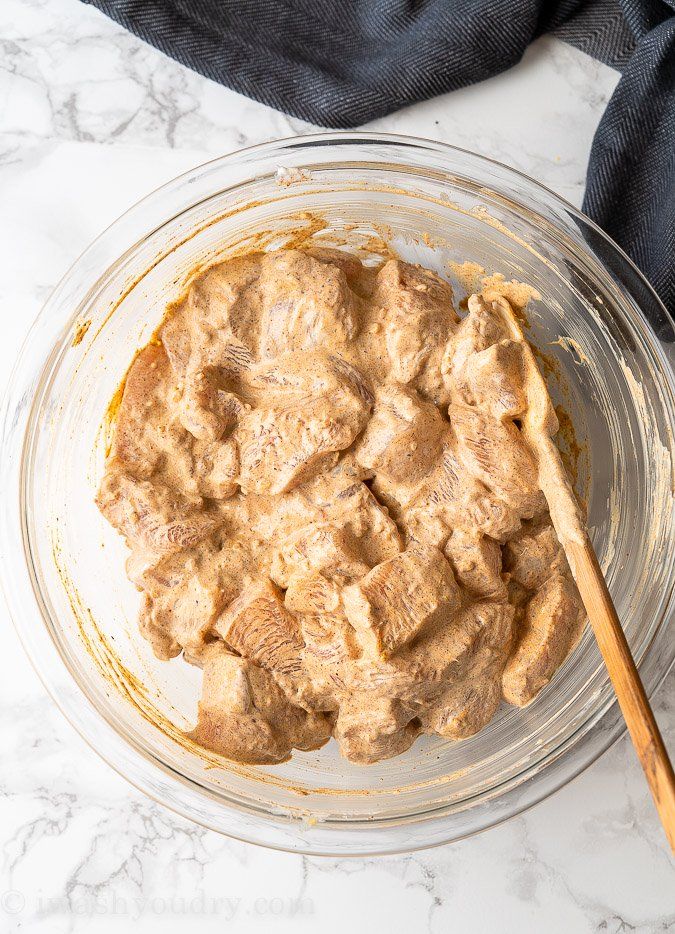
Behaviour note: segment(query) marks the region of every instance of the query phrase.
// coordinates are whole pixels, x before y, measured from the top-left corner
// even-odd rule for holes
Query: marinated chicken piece
[[[460,594],[449,564],[439,550],[420,546],[409,550],[377,566],[357,583],[344,589],[342,597],[347,618],[371,654],[385,658],[391,655],[425,628],[448,622],[460,604]]]
[[[200,548],[196,546],[166,555],[147,551],[142,548],[133,548],[126,562],[125,567],[127,577],[138,589],[152,597],[164,594],[166,590],[180,585],[188,574],[193,571]],[[210,546],[206,552],[211,557]]]
[[[364,374],[357,367],[350,363],[338,354],[329,354],[327,358],[329,367],[332,373],[341,378],[351,391],[355,393],[369,409],[373,406],[375,399],[371,383]]]
[[[481,730],[493,717],[502,699],[499,681],[491,678],[472,680],[470,682],[462,681],[447,688],[441,696],[425,713],[422,719],[425,731],[456,740],[467,738]]]
[[[189,365],[192,347],[192,341],[184,303],[171,310],[159,332],[162,344],[173,373],[180,379],[185,377]]]
[[[510,648],[513,628],[514,612],[512,607],[505,603],[479,601],[462,608],[456,615],[451,624],[435,635],[428,633],[414,643],[401,654],[399,662],[402,669],[409,667],[419,690],[424,691],[425,683],[433,688],[425,693],[438,696],[438,687],[491,677],[499,682]]]
[[[349,669],[345,670],[347,691],[353,694],[367,690],[370,697],[378,693],[388,697],[398,697],[408,705],[426,707],[440,697],[449,685],[466,683],[481,678],[492,677],[500,686],[502,672],[510,648],[515,610],[509,604],[492,602],[472,603],[458,610],[447,625],[424,632],[389,658],[376,660],[364,655],[354,661]]]
[[[501,422],[484,414],[474,407],[453,404],[449,408],[449,415],[458,446],[458,455],[465,469],[474,477],[491,490],[522,517],[531,517],[545,507],[545,500],[538,486],[536,462],[517,428],[510,422]]]
[[[261,296],[262,312],[260,320],[260,335],[259,354],[262,359],[274,358],[283,353],[305,350],[319,346],[338,347],[350,341],[355,337],[358,325],[354,299],[347,283],[345,273],[335,265],[322,263],[307,253],[289,250],[268,255],[263,259],[258,287]]]
[[[420,727],[414,720],[412,712],[407,710],[397,700],[379,697],[368,698],[366,703],[361,699],[346,697],[340,706],[333,733],[340,747],[341,753],[352,762],[363,764],[372,763],[401,754],[409,748],[420,733]]]
[[[165,595],[168,591],[180,589],[193,575],[198,575],[204,579],[211,578],[217,582],[215,586],[223,592],[225,602],[230,602],[240,591],[244,580],[251,567],[251,554],[244,543],[236,541],[219,541],[220,533],[202,540],[195,545],[167,554],[156,553],[134,547],[126,563],[127,575],[137,588],[153,598]]]
[[[196,476],[199,493],[204,497],[212,499],[226,499],[235,494],[238,489],[239,461],[239,453],[237,444],[232,438],[224,442],[208,443],[200,448],[194,447],[194,471]]]
[[[516,636],[516,642],[503,674],[503,696],[509,703],[525,707],[551,679],[575,644],[580,634],[583,613],[575,586],[571,578],[557,573],[548,579],[527,605],[523,619]]]
[[[368,269],[352,254],[310,245],[305,248],[238,257],[199,273],[129,369],[97,503],[128,544],[127,575],[141,593],[140,630],[161,660],[178,656],[204,670],[204,680],[194,741],[231,759],[252,763],[282,763],[295,749],[317,749],[333,734],[346,759],[367,764],[404,752],[421,732],[459,740],[484,727],[503,698],[522,707],[548,682],[578,638],[583,615],[577,591],[550,520],[527,430],[536,406],[548,403],[526,374],[527,345],[507,331],[510,309],[502,297],[471,295],[463,321],[455,314],[450,286],[432,272],[395,260]]]
[[[222,371],[214,367],[208,367],[186,378],[180,405],[180,419],[183,426],[196,438],[203,441],[218,441],[228,429],[232,430],[247,409],[243,401],[236,395],[225,388]]]
[[[293,612],[312,614],[332,614],[340,607],[340,588],[335,582],[326,578],[322,573],[315,573],[309,573],[304,576],[295,576],[290,579],[285,594],[284,603],[287,609]]]
[[[205,540],[192,547],[166,555],[157,555],[135,548],[127,562],[127,575],[144,595],[139,622],[142,634],[150,641],[158,658],[174,657],[182,649],[186,660],[199,665],[204,652],[216,637],[214,623],[224,607],[238,596],[251,568],[251,556],[248,548],[238,542],[220,543],[216,535],[215,540]]]
[[[458,320],[452,302],[452,290],[450,285],[430,271],[392,259],[384,265],[377,276],[372,301],[383,309],[385,343],[389,358],[391,379],[404,384],[414,382],[424,396],[440,403],[442,399],[441,360],[446,343]]]
[[[484,300],[482,296],[472,295],[468,301],[469,313],[461,322],[448,341],[444,351],[441,367],[443,378],[448,389],[453,390],[466,384],[466,365],[472,356],[486,350],[509,336],[506,331],[501,317],[493,308],[491,303]]]
[[[130,479],[148,481],[162,485],[188,497],[199,494],[193,477],[191,438],[180,423],[175,405],[175,384],[166,354],[161,346],[150,344],[137,355],[126,376],[123,393],[115,425],[115,431],[107,468],[112,472],[124,473]]]
[[[386,510],[362,481],[359,474],[345,468],[342,461],[332,471],[318,476],[298,490],[298,505],[300,516],[306,519],[307,513],[339,527],[346,528],[356,541],[356,546],[361,559],[371,568],[402,551],[401,537],[396,525]]]
[[[302,251],[321,263],[333,265],[343,272],[350,287],[355,288],[364,276],[365,269],[359,258],[353,254],[340,249],[312,245]]]
[[[167,627],[164,622],[156,619],[156,604],[151,598],[144,594],[138,618],[138,624],[140,633],[149,643],[156,658],[162,661],[167,661],[179,655],[182,650],[182,646],[171,634],[171,627]]]
[[[514,611],[509,604],[491,603],[475,603],[463,611],[454,628],[457,633],[456,647],[449,647],[448,658],[456,658],[451,669],[446,669],[442,692],[431,700],[421,718],[424,730],[454,739],[463,739],[477,732],[487,724],[496,711],[501,699],[501,678],[509,654],[512,638]]]
[[[352,627],[340,613],[322,612],[316,613],[304,613],[298,616],[305,645],[302,654],[303,668],[307,672],[311,689],[305,689],[302,698],[303,706],[312,709],[331,712],[338,710],[348,689],[345,679],[354,659],[359,656],[359,650]]]
[[[400,482],[411,483],[419,482],[432,468],[439,458],[447,426],[435,405],[422,400],[414,390],[403,387],[386,385],[379,391],[372,416],[355,450],[356,459],[363,466]]]
[[[242,419],[235,434],[240,449],[242,489],[246,492],[275,495],[290,490],[337,463],[339,451],[348,448],[363,427],[368,417],[368,406],[360,391],[335,368],[333,361],[322,354],[310,354],[289,361],[287,357],[280,358],[271,366],[254,370],[248,380],[249,391],[264,392],[268,407],[256,408]]]
[[[434,544],[438,547],[444,547],[452,528],[464,525],[478,533],[501,540],[513,534],[520,526],[519,514],[465,469],[452,445],[446,445],[436,468],[416,492],[407,509],[406,522],[409,539]]]
[[[168,359],[162,348],[150,343],[135,358],[126,376],[123,394],[116,422],[114,439],[111,454],[129,471],[139,479],[149,478],[160,464],[166,449],[163,427],[170,418],[167,407],[167,396],[169,388],[169,370]]]
[[[367,565],[367,569],[400,552],[402,548],[400,536],[395,524],[361,479],[365,472],[344,454],[334,469],[320,474],[295,488],[291,492],[275,497],[242,494],[222,505],[223,510],[242,530],[241,534],[247,534],[258,542],[261,550],[260,555],[266,562],[266,576],[272,576],[274,557],[287,541],[309,526],[328,526],[343,531],[350,548],[356,550],[358,559]],[[234,509],[234,516],[229,516],[230,507]]]
[[[268,672],[248,660],[218,649],[210,654],[204,665],[204,675],[197,727],[188,735],[198,744],[236,761],[256,764],[277,763],[287,760],[293,748],[308,750],[320,748],[331,737],[331,721],[321,714],[309,713],[291,704]]]
[[[177,377],[180,402],[177,413],[183,427],[194,437],[204,441],[213,441],[230,432],[245,409],[245,405],[235,392],[240,375],[253,364],[254,358],[249,344],[255,331],[256,314],[250,291],[257,280],[261,259],[254,255],[214,266],[192,284],[185,299],[173,307],[159,334],[172,370]]]
[[[188,302],[194,318],[201,324],[205,324],[238,340],[245,341],[257,323],[257,312],[251,292],[259,282],[264,267],[271,257],[261,253],[251,253],[211,266],[192,283],[189,291]]]
[[[320,572],[325,578],[343,583],[362,576],[369,571],[369,566],[359,557],[357,540],[348,527],[339,528],[327,523],[312,523],[297,530],[286,539],[273,559],[271,573],[273,580],[281,587],[289,587],[293,579],[305,577],[313,572]]]
[[[245,394],[259,407],[263,406],[284,409],[313,397],[323,397],[337,391],[340,385],[325,353],[321,352],[305,352],[296,354],[284,354],[271,360],[264,360],[253,365],[244,377]]]
[[[201,502],[190,502],[173,491],[147,481],[138,481],[117,470],[110,469],[104,477],[96,499],[98,506],[106,518],[126,539],[128,544],[156,554],[167,554],[191,547],[213,532],[219,525],[219,517],[205,510]]]
[[[256,409],[241,421],[236,436],[240,451],[241,476],[239,481],[244,492],[275,495],[292,489],[318,473],[335,465],[340,451],[349,447],[365,421],[365,410],[356,400],[345,396],[333,404],[326,398],[311,399],[305,404],[282,411],[271,409]]]
[[[197,663],[213,634],[213,625],[223,605],[225,595],[207,577],[203,582],[196,573],[184,581],[181,586],[170,590],[154,598],[145,595],[139,619],[140,631],[150,643],[156,656],[161,659],[171,658],[183,651],[190,662]]]
[[[270,671],[279,675],[296,676],[300,674],[303,643],[299,628],[293,615],[286,610],[283,604],[283,595],[269,582],[261,581],[246,588],[238,598],[231,603],[215,623],[215,630],[230,649]]]
[[[449,538],[444,551],[452,566],[457,580],[467,591],[476,596],[506,599],[506,587],[501,576],[502,556],[500,544],[495,540],[461,528],[456,528]]]
[[[326,353],[323,349],[282,355],[270,361],[263,361],[252,366],[242,378],[242,391],[259,406],[284,410],[316,398],[336,399],[355,398],[368,410],[373,406],[374,396],[369,380],[357,367],[336,353]]]
[[[509,604],[513,610],[513,629],[515,633],[521,631],[527,605],[530,596],[529,592],[514,580],[510,579],[507,584],[507,599]],[[504,577],[508,577],[507,573]]]
[[[457,389],[460,400],[476,406],[496,419],[517,418],[525,412],[527,404],[524,388],[523,361],[522,345],[518,341],[504,340],[468,357],[464,369],[463,378]]]
[[[174,313],[182,315],[190,338],[190,355],[185,372],[196,372],[211,366],[227,368],[239,358],[240,362],[252,361],[253,344],[259,325],[259,316],[256,289],[264,259],[263,254],[251,254],[212,266],[192,283],[182,308]],[[232,353],[232,348],[240,348],[239,353]],[[167,334],[175,337],[175,332],[170,329]]]
[[[540,587],[554,572],[569,573],[567,562],[554,530],[551,524],[525,523],[520,531],[507,542],[504,548],[505,569],[510,575],[511,579],[526,589],[532,591]]]

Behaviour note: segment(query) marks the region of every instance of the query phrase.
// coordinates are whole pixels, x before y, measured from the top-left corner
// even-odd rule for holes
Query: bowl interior
[[[165,210],[160,223],[120,255],[77,302],[41,376],[26,436],[23,495],[26,550],[47,628],[76,681],[97,712],[142,756],[208,798],[255,815],[343,824],[416,822],[426,815],[453,814],[483,806],[547,766],[598,720],[612,700],[595,641],[588,631],[551,683],[526,710],[504,705],[483,732],[460,743],[425,737],[400,757],[364,768],[341,759],[334,742],[317,752],[297,753],[282,766],[239,766],[192,746],[182,733],[194,723],[201,674],[180,658],[159,663],[136,629],[139,595],[124,575],[125,546],[93,505],[111,429],[109,405],[137,349],[146,342],[195,269],[242,251],[311,241],[357,250],[372,263],[386,251],[433,268],[452,281],[459,300],[467,293],[468,261],[535,287],[539,295],[528,304],[529,337],[539,350],[555,403],[562,405],[576,427],[577,488],[586,501],[592,538],[633,651],[643,658],[670,608],[673,575],[670,509],[672,400],[664,399],[663,362],[636,306],[601,262],[581,227],[555,201],[534,203],[526,181],[500,185],[471,180],[475,165],[445,173],[401,160],[321,158],[306,151],[301,166],[279,174],[271,160],[233,185],[227,171],[200,180],[192,196],[186,179],[179,209]]]

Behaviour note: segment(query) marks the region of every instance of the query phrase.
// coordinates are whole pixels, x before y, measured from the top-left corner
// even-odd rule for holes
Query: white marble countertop
[[[672,863],[635,756],[625,738],[573,783],[523,816],[476,838],[416,855],[363,860],[307,858],[276,853],[226,839],[173,815],[131,788],[90,751],[52,705],[23,654],[3,607],[0,611],[2,653],[0,803],[0,931],[103,933],[132,927],[148,932],[209,931],[301,930],[331,932],[574,932],[665,931],[675,924],[675,880]],[[249,144],[310,131],[310,127],[235,94],[180,67],[76,0],[1,0],[0,7],[0,278],[3,284],[0,379],[4,381],[21,340],[49,291],[87,243],[135,200],[169,178],[206,159]],[[579,205],[592,135],[619,75],[572,48],[547,37],[535,43],[518,67],[492,81],[405,110],[372,125],[377,128],[435,138],[482,152],[523,170]],[[675,678],[656,699],[656,712],[671,749],[675,741]]]

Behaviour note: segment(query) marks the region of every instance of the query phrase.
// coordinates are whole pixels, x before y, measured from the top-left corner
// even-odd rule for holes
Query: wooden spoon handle
[[[584,542],[567,541],[564,545],[580,593],[618,699],[630,735],[640,760],[671,849],[675,854],[675,774],[652,710],[591,543],[586,535]]]
[[[493,311],[500,314],[513,339],[521,342],[526,376],[527,409],[522,421],[522,430],[536,457],[539,467],[539,482],[548,504],[553,525],[567,557],[617,696],[626,724],[644,771],[671,848],[675,854],[675,778],[670,760],[609,593],[605,580],[584,526],[584,521],[552,437],[558,426],[548,392],[529,345],[525,340],[521,326],[508,302],[500,296],[491,298]]]

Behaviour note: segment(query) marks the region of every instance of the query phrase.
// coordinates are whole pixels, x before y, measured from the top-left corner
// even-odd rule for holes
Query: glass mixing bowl
[[[461,838],[513,816],[570,780],[620,736],[623,726],[597,647],[589,631],[546,689],[525,710],[505,705],[480,734],[461,742],[424,737],[406,754],[373,766],[357,767],[341,758],[334,743],[271,768],[236,765],[195,747],[182,734],[194,721],[201,673],[179,659],[158,663],[134,625],[140,597],[124,575],[125,547],[92,502],[110,433],[111,401],[138,347],[146,342],[194,269],[242,250],[273,248],[303,240],[350,246],[371,258],[386,249],[448,275],[462,298],[466,284],[457,265],[467,260],[534,286],[541,296],[528,305],[529,337],[540,348],[554,395],[572,416],[580,449],[580,492],[586,497],[592,538],[648,692],[654,692],[673,661],[673,597],[672,450],[675,419],[671,323],[663,307],[631,262],[590,221],[535,181],[477,155],[429,141],[361,133],[316,135],[256,147],[202,165],[151,194],[111,226],[79,259],[49,299],[25,343],[4,402],[2,448],[4,588],[21,640],[55,702],[95,750],[126,778],[160,802],[214,830],[269,846],[311,853],[360,854],[409,850]]]

